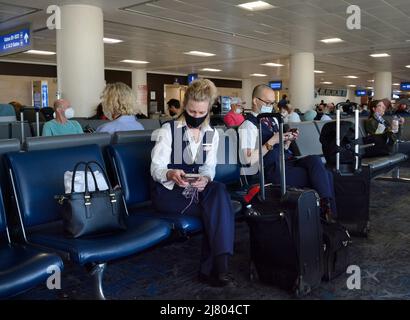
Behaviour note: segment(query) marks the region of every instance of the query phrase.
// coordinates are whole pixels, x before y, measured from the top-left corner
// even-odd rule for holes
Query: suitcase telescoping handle
[[[285,160],[285,156],[284,139],[283,141],[284,135],[284,121],[282,115],[277,113],[263,113],[258,115],[257,120],[258,120],[259,140],[259,164],[260,168],[259,171],[260,175],[261,191],[261,200],[265,201],[266,197],[265,188],[265,183],[263,151],[263,141],[261,119],[266,118],[276,118],[279,124],[280,158],[280,164],[281,186],[281,193],[282,197],[286,195],[286,183]]]
[[[341,118],[342,106],[340,103],[337,107],[336,114],[336,144],[338,148],[338,151],[336,155],[336,170],[339,174],[340,172],[340,157],[341,135]],[[359,145],[359,109],[357,106],[354,108],[355,120],[355,172],[357,172],[360,168],[360,160],[358,155],[360,146]]]

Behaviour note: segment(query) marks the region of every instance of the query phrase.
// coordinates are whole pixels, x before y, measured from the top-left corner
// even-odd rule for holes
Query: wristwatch
[[[265,142],[265,146],[268,151],[274,150],[273,149],[273,145],[272,145],[267,142],[266,144]]]

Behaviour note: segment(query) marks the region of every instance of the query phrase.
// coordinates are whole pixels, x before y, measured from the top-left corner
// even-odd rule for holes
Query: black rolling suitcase
[[[250,231],[250,248],[251,258],[250,271],[251,279],[256,278],[263,282],[276,285],[299,296],[305,295],[320,284],[323,274],[323,255],[322,228],[320,218],[320,203],[318,195],[314,190],[286,188],[284,148],[283,139],[283,118],[277,114],[260,114],[258,118],[259,127],[260,175],[261,191],[258,197],[254,198],[248,209],[247,221]],[[275,117],[279,120],[281,146],[280,146],[281,186],[265,185],[262,151],[262,139],[260,118]]]
[[[321,139],[322,145],[326,139],[324,136],[328,127],[336,125],[336,145],[339,151],[336,155],[336,163],[330,163],[331,166],[335,165],[333,168],[334,183],[337,209],[337,219],[341,224],[345,226],[352,235],[367,237],[370,227],[369,211],[370,199],[370,182],[367,176],[361,169],[360,149],[371,147],[372,145],[359,145],[363,143],[359,138],[359,110],[355,109],[355,133],[354,146],[351,145],[347,147],[343,143],[345,137],[341,136],[341,131],[340,109],[337,112],[337,118],[336,123],[330,123],[326,124],[322,131]],[[345,161],[348,157],[350,151],[350,161]],[[323,144],[323,151],[326,152],[326,146]]]

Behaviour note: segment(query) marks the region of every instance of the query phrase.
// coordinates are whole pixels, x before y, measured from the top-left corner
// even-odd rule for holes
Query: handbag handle
[[[111,193],[113,190],[113,188],[111,183],[105,170],[100,163],[99,163],[95,161],[91,161],[87,163],[87,165],[92,173],[92,174],[95,180],[95,177],[92,170],[90,165],[93,164],[97,166],[101,171],[108,186]]]
[[[84,165],[85,167],[85,189],[86,193],[90,193],[88,191],[88,176],[87,171],[88,163],[84,162],[80,162],[75,165],[72,178],[71,189],[71,191],[72,195],[75,191],[74,189],[75,183],[75,179],[79,166]],[[96,188],[97,191],[98,189],[98,187],[96,179],[92,171],[91,171]]]

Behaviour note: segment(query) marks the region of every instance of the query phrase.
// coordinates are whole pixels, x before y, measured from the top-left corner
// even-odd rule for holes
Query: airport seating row
[[[85,267],[93,278],[96,297],[103,298],[102,279],[104,270],[108,262],[136,254],[153,247],[166,240],[170,241],[176,237],[186,237],[201,231],[202,224],[199,218],[180,215],[159,214],[150,205],[149,188],[150,182],[149,169],[152,144],[150,135],[144,131],[132,133],[120,133],[113,136],[101,134],[44,138],[29,138],[21,151],[19,140],[8,140],[0,142],[1,168],[1,178],[4,185],[3,192],[7,198],[14,199],[8,204],[7,213],[10,223],[7,229],[8,239],[11,243],[4,243],[1,247],[23,246],[32,250],[39,250],[40,254],[51,252],[51,258],[45,262],[61,267],[59,256],[71,262]],[[63,177],[65,172],[71,170],[77,162],[95,160],[116,170],[113,178],[119,181],[123,189],[129,213],[127,232],[84,239],[70,239],[64,236],[59,207],[53,196],[64,193]],[[10,266],[14,262],[9,260],[9,264],[0,265],[0,298],[10,297],[43,282],[48,273],[45,264],[42,274],[34,277],[32,267],[25,267],[21,274],[15,274]],[[232,201],[236,214],[242,210],[241,202]],[[217,178],[224,179],[223,164],[219,169]],[[26,262],[23,254],[21,264],[24,268]],[[239,167],[236,172],[239,181]],[[25,281],[32,278],[35,280]]]

